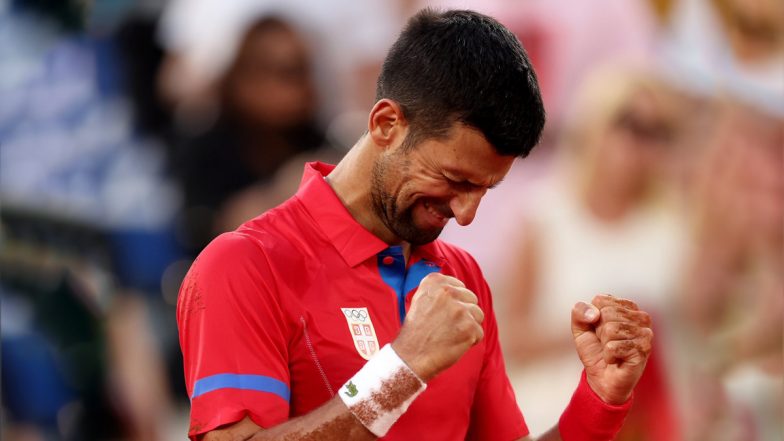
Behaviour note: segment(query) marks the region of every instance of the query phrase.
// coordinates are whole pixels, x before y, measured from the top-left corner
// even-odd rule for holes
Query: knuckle
[[[465,314],[460,322],[455,325],[457,330],[460,335],[467,336],[472,336],[474,332],[474,327],[475,323],[472,318],[465,319],[468,314]]]
[[[624,322],[628,322],[633,320],[633,316],[634,312],[628,309],[616,305],[608,307],[608,309],[615,318],[619,321]]]
[[[459,294],[458,293],[455,287],[448,285],[440,285],[435,291],[438,296],[442,298],[451,300],[457,298]]]
[[[639,306],[634,301],[627,299],[620,299],[623,304],[629,308],[635,310],[639,310]]]
[[[483,321],[484,315],[483,311],[478,307],[475,305],[466,305],[466,308],[470,315],[474,321],[480,323]]]
[[[634,333],[634,327],[626,323],[622,322],[612,322],[607,324],[608,328],[607,332],[610,337],[627,339],[633,337]]]
[[[457,290],[454,286],[448,285],[443,285],[439,287],[439,292],[440,292],[451,297],[455,297],[457,294]]]
[[[650,353],[653,350],[652,333],[638,339],[638,344],[640,351],[646,354]]]
[[[464,282],[459,279],[456,278],[451,276],[444,276],[445,278],[455,285],[464,288],[465,286]]]
[[[643,326],[648,327],[652,324],[652,320],[649,314],[643,311],[639,311],[639,321]]]
[[[456,303],[454,306],[450,306],[449,316],[455,323],[459,325],[463,321],[465,316],[467,312],[464,308],[459,307]]]
[[[432,272],[428,274],[427,274],[424,279],[431,280],[441,280],[446,278],[446,276],[439,272]]]
[[[481,324],[484,321],[485,315],[482,309],[478,307],[476,307],[477,313],[478,319],[477,317],[477,322]]]
[[[625,353],[634,348],[635,347],[635,343],[631,341],[627,340],[620,340],[616,341],[613,341],[612,344],[613,351],[617,354],[621,353]]]
[[[477,341],[479,341],[483,339],[484,337],[484,330],[482,326],[477,324],[476,326],[477,328],[476,335],[477,333]]]
[[[444,280],[445,276],[440,273],[435,272],[431,273],[430,273],[424,277],[420,283],[420,286],[424,285],[437,284],[442,281]]]

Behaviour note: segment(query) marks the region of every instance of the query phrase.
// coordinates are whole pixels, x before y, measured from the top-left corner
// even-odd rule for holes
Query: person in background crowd
[[[183,184],[185,203],[184,217],[188,236],[187,248],[196,253],[219,233],[234,228],[247,218],[242,217],[246,212],[256,213],[272,207],[289,195],[263,195],[253,192],[253,198],[241,194],[258,184],[264,185],[273,181],[277,171],[292,158],[306,152],[313,152],[324,145],[324,136],[315,121],[316,97],[311,77],[310,57],[304,41],[293,27],[281,19],[267,16],[252,22],[238,45],[234,60],[218,83],[220,101],[219,116],[214,126],[205,133],[184,142],[175,163]],[[244,208],[244,203],[250,203],[252,208]]]
[[[250,18],[270,15],[284,18],[306,38],[313,60],[313,80],[318,90],[319,101],[318,118],[320,126],[325,128],[332,145],[349,146],[364,130],[366,113],[374,103],[375,83],[384,54],[394,40],[400,25],[408,14],[404,14],[406,0],[320,0],[235,0],[227,3],[210,0],[170,0],[161,18],[160,40],[169,54],[161,79],[167,99],[176,109],[176,122],[186,128],[202,125],[214,101],[212,83],[222,74],[234,55],[234,49]]]
[[[127,85],[135,74],[121,54],[115,32],[124,14],[104,8],[105,2],[92,3],[39,0],[0,2],[0,188],[2,201],[0,262],[2,310],[2,341],[3,439],[84,440],[116,439],[153,441],[167,439],[164,428],[169,422],[171,399],[161,356],[167,336],[154,318],[160,304],[160,279],[166,265],[178,255],[169,229],[178,208],[178,193],[166,174],[166,152],[157,138],[140,129],[129,106]]]
[[[675,72],[674,78],[688,87],[710,95],[719,95],[730,89],[742,89],[738,96],[753,100],[769,109],[784,101],[784,8],[784,2],[776,0],[679,0],[673,8],[670,25],[662,39],[662,53],[664,64]]]
[[[589,73],[598,66],[613,62],[648,61],[653,55],[658,28],[647,0],[596,0],[589,2],[576,2],[569,0],[486,0],[473,4],[479,11],[495,17],[515,34],[525,46],[537,71],[544,103],[548,116],[542,141],[530,157],[515,164],[505,180],[509,183],[488,194],[480,209],[482,214],[468,229],[449,224],[443,236],[446,240],[468,249],[482,266],[490,287],[497,296],[497,304],[501,310],[507,302],[505,291],[499,289],[507,276],[507,262],[517,258],[512,248],[508,246],[508,237],[520,234],[519,220],[529,211],[534,209],[532,197],[535,183],[550,172],[571,102],[581,84]],[[464,2],[457,0],[419,0],[421,4],[460,6]],[[506,327],[506,317],[500,317],[499,327]]]
[[[191,438],[210,440],[245,439],[377,439],[417,439],[427,432],[427,439],[531,439],[509,384],[499,346],[489,289],[474,260],[461,250],[436,239],[451,217],[463,226],[472,223],[481,198],[507,174],[516,156],[525,156],[538,141],[544,124],[544,110],[532,66],[518,40],[496,20],[472,11],[457,10],[440,12],[425,9],[411,18],[385,60],[366,132],[337,166],[320,163],[307,163],[299,192],[284,203],[214,240],[197,258],[181,286],[177,315],[191,405]],[[540,440],[612,439],[624,420],[633,388],[643,371],[651,346],[650,317],[629,300],[595,295],[592,306],[581,302],[565,307],[571,314],[573,338],[585,369],[574,397],[557,425]]]
[[[782,439],[781,413],[784,408],[784,391],[781,380],[784,369],[782,361],[784,306],[784,181],[784,117],[735,100],[725,100],[720,106],[715,127],[705,138],[705,149],[697,170],[692,195],[696,233],[694,253],[688,263],[684,289],[682,322],[695,325],[685,328],[690,337],[682,349],[694,363],[684,367],[690,372],[685,382],[688,389],[692,439],[743,440]]]
[[[507,268],[508,279],[501,285],[509,305],[504,314],[506,326],[505,355],[512,363],[510,377],[533,427],[551,420],[568,400],[575,373],[582,368],[569,356],[573,349],[569,329],[557,325],[563,318],[563,307],[590,292],[626,292],[658,318],[661,336],[666,334],[666,315],[680,279],[681,261],[684,252],[685,224],[679,215],[678,206],[668,195],[665,171],[675,152],[680,129],[677,96],[650,74],[630,68],[607,67],[597,72],[584,84],[562,142],[559,158],[551,176],[541,182],[522,227],[522,238],[515,246],[519,252]],[[666,388],[660,394],[655,391],[665,380],[657,364],[661,353],[651,363],[641,384],[651,381],[652,387],[643,393],[638,386],[638,402],[619,439],[675,440],[674,410],[668,407]],[[657,408],[655,422],[649,418],[638,421],[639,417],[652,416],[653,405]],[[650,399],[645,395],[652,392],[656,398]]]

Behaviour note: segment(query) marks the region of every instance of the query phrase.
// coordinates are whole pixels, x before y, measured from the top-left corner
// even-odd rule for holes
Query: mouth
[[[428,215],[428,223],[435,227],[439,228],[443,228],[447,224],[448,220],[452,217],[451,214],[446,213],[442,210],[425,201],[423,201],[422,205]]]

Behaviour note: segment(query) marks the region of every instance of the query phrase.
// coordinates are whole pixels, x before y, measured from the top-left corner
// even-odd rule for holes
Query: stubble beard
[[[387,191],[387,178],[391,168],[388,160],[380,157],[374,164],[371,175],[371,196],[373,212],[396,237],[415,246],[423,245],[434,241],[441,234],[442,228],[427,230],[419,229],[414,222],[413,212],[415,203],[400,209],[394,196]],[[404,175],[408,169],[408,163],[404,162],[398,172]]]

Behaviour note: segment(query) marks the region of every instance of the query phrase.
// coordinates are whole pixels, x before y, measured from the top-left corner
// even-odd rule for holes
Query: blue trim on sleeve
[[[288,402],[290,399],[290,391],[288,386],[284,383],[274,378],[260,375],[235,374],[223,373],[202,378],[196,381],[191,398],[192,399],[212,391],[229,388],[234,389],[248,390],[271,393],[276,395],[282,398]]]

